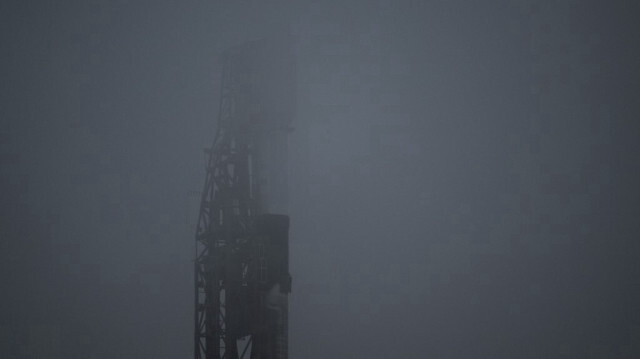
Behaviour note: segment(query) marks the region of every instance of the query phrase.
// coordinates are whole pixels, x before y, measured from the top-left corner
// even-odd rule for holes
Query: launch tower
[[[284,42],[255,41],[229,50],[223,55],[219,117],[217,130],[212,147],[206,150],[208,158],[204,188],[202,193],[196,233],[194,354],[196,359],[288,359],[288,295],[291,289],[288,242],[289,218],[286,214],[287,143],[286,139],[292,117],[293,99],[293,65],[290,49]]]

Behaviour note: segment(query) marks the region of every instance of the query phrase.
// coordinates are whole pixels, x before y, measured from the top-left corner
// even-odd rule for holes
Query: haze
[[[290,358],[640,358],[639,205],[640,198],[639,113],[639,7],[636,1],[371,1],[353,0],[331,1],[4,1],[0,3],[0,189],[0,358],[192,358],[194,234],[199,192],[204,180],[204,149],[213,140],[219,99],[220,53],[228,46],[290,30],[297,59],[296,115],[289,141],[289,205],[291,228]]]

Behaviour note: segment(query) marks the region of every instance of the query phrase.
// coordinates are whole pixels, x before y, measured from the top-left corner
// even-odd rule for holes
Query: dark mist
[[[204,176],[204,148],[211,144],[217,122],[222,51],[232,45],[290,32],[296,57],[295,129],[289,136],[290,269],[293,279],[289,318],[291,359],[358,358],[640,358],[640,158],[639,5],[634,1],[309,1],[206,0],[194,1],[4,1],[0,5],[0,358],[193,358],[193,271],[195,222]]]

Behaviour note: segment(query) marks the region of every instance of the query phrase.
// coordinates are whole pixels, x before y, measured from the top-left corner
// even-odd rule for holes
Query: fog
[[[0,189],[0,358],[188,358],[193,356],[193,271],[195,222],[205,171],[204,149],[213,140],[218,110],[222,51],[229,46],[289,31],[296,56],[296,114],[289,140],[290,269],[293,279],[289,318],[291,358],[635,358],[640,356],[640,236],[639,75],[639,6],[633,1],[340,1],[204,1],[9,1],[0,2]]]

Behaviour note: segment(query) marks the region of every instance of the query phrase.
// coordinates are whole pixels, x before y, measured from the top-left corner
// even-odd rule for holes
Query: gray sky
[[[290,354],[295,358],[565,358],[636,358],[640,353],[639,223],[640,177],[639,134],[638,5],[633,1],[288,1],[84,1],[3,1],[0,5],[0,185],[2,192],[0,211],[0,356],[11,358],[187,358],[192,356],[194,218],[198,200],[188,193],[200,190],[204,179],[204,148],[211,143],[216,123],[220,64],[218,55],[225,47],[291,27],[297,59],[297,114],[290,140],[291,271]]]

